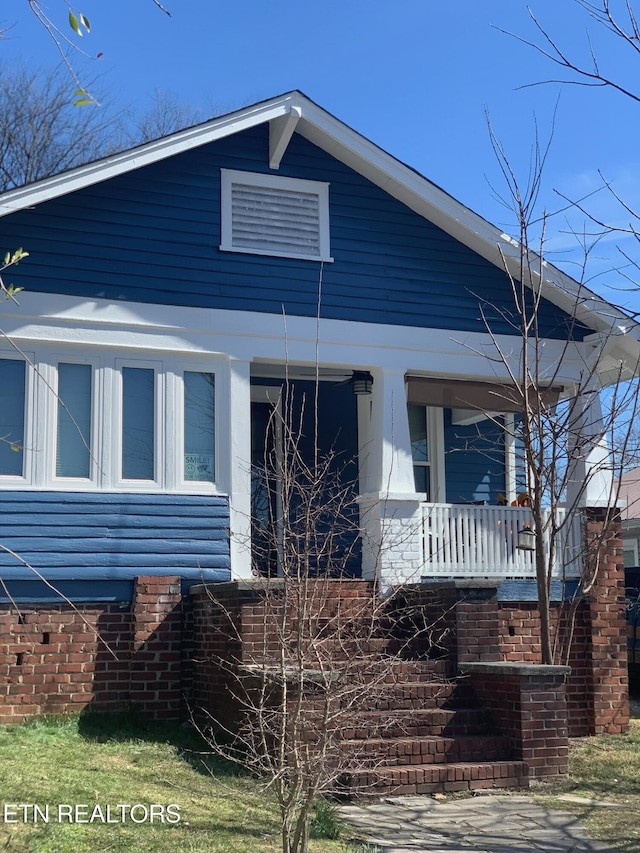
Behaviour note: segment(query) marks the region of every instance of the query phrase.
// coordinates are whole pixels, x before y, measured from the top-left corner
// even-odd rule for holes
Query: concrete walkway
[[[547,853],[618,853],[604,843],[588,839],[575,815],[542,807],[526,796],[489,793],[465,799],[438,801],[428,796],[392,797],[369,803],[352,803],[342,806],[340,811],[345,822],[356,828],[358,837],[371,844],[371,853],[415,853],[520,853],[535,851]]]

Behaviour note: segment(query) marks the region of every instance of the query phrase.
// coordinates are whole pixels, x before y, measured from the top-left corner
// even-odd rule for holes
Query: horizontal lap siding
[[[451,409],[444,411],[445,421],[445,449],[446,493],[447,501],[455,503],[459,502],[483,500],[492,505],[496,505],[498,493],[506,494],[504,432],[498,425],[487,419],[471,425],[456,425],[451,423]]]
[[[229,514],[227,498],[194,496],[31,492],[0,492],[0,544],[17,556],[0,549],[0,576],[3,581],[34,581],[34,569],[49,581],[126,582],[139,575],[180,575],[185,581],[229,580]]]
[[[478,302],[481,297],[485,313],[492,314],[491,304],[506,311],[512,303],[510,285],[504,273],[385,193],[375,185],[296,134],[276,174],[268,169],[268,130],[263,126],[151,165],[0,220],[0,248],[25,247],[32,256],[11,273],[13,282],[30,290],[120,300],[272,313],[305,316],[316,315],[319,266],[317,262],[220,252],[220,167],[330,182],[331,251],[335,262],[324,265],[322,311],[325,318],[473,331],[486,330]],[[568,317],[544,300],[540,314],[543,335],[565,337]],[[513,334],[513,327],[496,311],[490,321],[494,332]]]

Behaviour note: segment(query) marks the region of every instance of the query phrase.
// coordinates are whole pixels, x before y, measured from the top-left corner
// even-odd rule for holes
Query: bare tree
[[[255,580],[242,586],[242,595],[253,595],[249,619],[243,621],[234,607],[214,586],[209,588],[208,626],[214,651],[208,663],[221,674],[223,685],[215,686],[216,705],[199,724],[214,751],[252,771],[274,795],[280,811],[283,853],[306,853],[314,802],[320,795],[335,791],[354,774],[362,788],[363,765],[373,775],[380,762],[371,739],[399,724],[390,698],[396,684],[416,661],[403,660],[403,653],[421,643],[429,648],[430,630],[421,614],[406,606],[394,613],[394,599],[383,599],[373,585],[350,578],[350,563],[357,550],[361,531],[352,482],[343,476],[345,462],[331,452],[304,449],[302,422],[294,414],[291,386],[285,385],[279,407],[274,408],[267,431],[264,456],[254,472],[254,515],[259,516],[252,537]],[[317,401],[305,400],[305,405],[316,406]]]
[[[531,10],[528,12],[542,42],[531,41],[520,35],[508,33],[537,51],[567,73],[567,77],[557,79],[553,78],[528,84],[532,86],[548,83],[558,83],[612,89],[635,101],[640,103],[640,93],[634,87],[634,81],[628,85],[617,79],[602,66],[588,32],[586,38],[586,60],[571,55],[563,48],[560,40],[554,37],[544,25],[540,23]],[[601,0],[597,3],[589,0],[574,0],[583,9],[591,19],[609,35],[618,40],[622,47],[631,50],[640,56],[640,28],[631,0],[622,0],[618,4],[619,12],[614,11],[611,0]]]
[[[513,33],[508,34],[543,56],[554,66],[562,70],[564,75],[527,83],[523,88],[548,84],[559,84],[611,91],[623,96],[634,104],[640,103],[640,90],[636,83],[637,74],[625,78],[623,72],[616,70],[610,56],[626,55],[640,62],[640,25],[633,0],[574,0],[586,15],[585,35],[582,51],[578,46],[568,50],[564,48],[562,34],[555,35],[531,10],[528,11],[538,37],[529,38]],[[617,257],[611,261],[611,270],[616,273],[614,285],[608,285],[617,291],[632,292],[637,291],[640,266],[637,250],[640,239],[640,213],[615,187],[613,182],[599,169],[600,187],[581,198],[570,197],[556,190],[568,208],[583,214],[587,224],[584,230],[584,240],[593,246],[603,239],[618,236],[626,239],[625,244],[616,246]],[[613,204],[616,216],[604,217],[598,214],[594,196],[605,193],[608,202]],[[598,55],[601,48],[607,42],[612,49],[608,61]],[[638,317],[640,312],[631,310],[633,316]],[[595,34],[602,40],[594,39]]]
[[[552,358],[548,356],[549,343],[542,328],[541,313],[547,269],[542,256],[548,215],[537,213],[541,177],[548,147],[541,148],[536,139],[532,169],[528,185],[521,188],[503,148],[490,128],[492,145],[505,180],[518,229],[516,260],[502,256],[511,286],[512,302],[507,306],[484,305],[485,324],[491,335],[499,363],[509,376],[501,395],[519,410],[512,439],[519,444],[525,468],[535,543],[535,565],[541,625],[542,662],[547,664],[568,662],[577,610],[581,597],[590,592],[598,577],[600,546],[613,535],[618,517],[616,488],[627,458],[638,407],[638,364],[625,365],[622,359],[607,355],[616,346],[616,324],[613,316],[591,340],[589,348],[577,344],[585,331],[579,319],[594,295],[578,281],[570,296],[572,307],[567,314],[567,331]],[[567,580],[556,572],[558,563],[576,574],[577,586],[562,623],[553,624],[551,613],[551,586],[553,579]],[[511,323],[517,336],[517,346],[510,348],[492,332],[492,317],[497,312]],[[583,523],[584,504],[593,498],[600,509],[599,523],[587,529]],[[534,229],[540,235],[533,246]]]
[[[126,133],[126,142],[131,145],[142,144],[169,135],[175,132],[202,122],[214,116],[217,112],[213,111],[205,115],[201,109],[189,103],[185,103],[171,93],[165,90],[155,89],[152,98],[150,107],[142,114],[131,110]]]
[[[79,110],[69,103],[68,83],[63,70],[30,69],[25,65],[14,65],[10,68],[4,63],[0,68],[0,192],[41,179],[93,160],[119,147],[121,131],[109,110]]]

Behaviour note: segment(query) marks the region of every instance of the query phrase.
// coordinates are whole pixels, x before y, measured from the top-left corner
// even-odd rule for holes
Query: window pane
[[[124,367],[122,371],[123,390],[122,455],[122,479],[153,480],[155,467],[154,428],[154,369]]]
[[[90,472],[92,369],[90,365],[61,363],[58,366],[58,420],[56,466],[56,476],[67,477],[90,478]]]
[[[428,448],[426,418],[426,407],[421,405],[413,404],[408,404],[408,411],[410,435],[412,451],[412,457],[415,462],[428,462]]]
[[[214,375],[208,373],[184,372],[184,477],[186,481],[197,481],[214,482],[214,397]]]
[[[430,469],[426,466],[420,466],[418,465],[413,467],[416,492],[425,493],[427,494],[427,500],[430,500],[429,476]]]
[[[0,440],[0,475],[17,476],[23,476],[23,464],[25,389],[25,362],[14,359],[0,359]]]

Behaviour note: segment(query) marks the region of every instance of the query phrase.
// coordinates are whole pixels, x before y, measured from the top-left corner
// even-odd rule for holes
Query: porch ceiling
[[[484,412],[518,412],[522,410],[521,396],[516,387],[505,384],[477,381],[467,381],[409,376],[407,380],[407,398],[409,403],[445,408],[474,410]],[[545,405],[554,406],[563,390],[559,387],[550,387],[542,390],[542,395]]]

